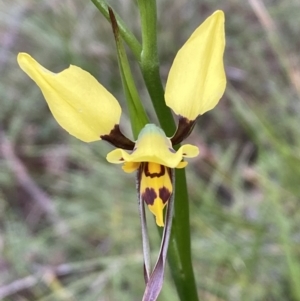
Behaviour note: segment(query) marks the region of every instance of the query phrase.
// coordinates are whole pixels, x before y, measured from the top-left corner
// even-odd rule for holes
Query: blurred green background
[[[89,0],[1,0],[0,8],[0,299],[21,301],[26,300],[86,301],[101,300],[140,300],[143,293],[141,234],[138,213],[134,175],[122,173],[120,166],[107,164],[105,156],[113,148],[104,142],[86,144],[70,136],[60,128],[52,117],[38,88],[17,66],[16,57],[18,52],[28,52],[46,67],[55,72],[61,71],[71,63],[79,66],[93,74],[120,102],[123,108],[122,129],[131,138],[130,127],[121,84],[113,36],[109,24]],[[193,260],[200,300],[209,301],[300,300],[300,101],[300,2],[296,0],[223,0],[158,0],[158,31],[161,74],[164,84],[175,53],[197,26],[217,8],[225,11],[227,44],[225,58],[228,85],[224,96],[215,109],[201,117],[188,141],[199,146],[201,154],[186,167],[189,188]],[[113,0],[109,2],[136,35],[140,39],[138,10],[133,0]],[[134,74],[140,93],[151,119],[157,121],[136,63],[130,54]],[[168,267],[164,287],[159,300],[178,300]],[[159,250],[159,240],[152,216],[149,220],[153,259]]]

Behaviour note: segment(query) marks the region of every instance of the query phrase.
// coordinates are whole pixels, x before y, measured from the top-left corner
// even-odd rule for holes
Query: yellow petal
[[[214,108],[222,96],[224,92],[226,84],[226,79],[223,62],[223,56],[225,45],[224,22],[224,13],[221,11],[216,11],[199,26],[183,46],[178,52],[171,67],[168,77],[165,94],[166,104],[178,115],[185,117],[190,120],[195,120],[197,116],[206,112]]]
[[[162,200],[159,198],[158,198],[154,201],[153,205],[149,205],[148,207],[151,212],[155,217],[156,222],[157,226],[162,227],[164,227],[164,221],[163,214],[163,210],[166,204],[163,204]]]
[[[199,151],[197,147],[192,145],[184,145],[176,152],[172,147],[170,140],[160,128],[153,124],[149,124],[144,127],[140,133],[134,149],[131,153],[128,153],[122,149],[116,149],[109,153],[107,157],[108,162],[117,164],[127,162],[151,162],[166,166],[170,168],[176,168],[180,163],[184,157],[195,157],[198,155]]]
[[[78,67],[72,65],[68,68],[59,73],[53,73],[43,67],[29,55],[21,52],[18,56],[18,62],[23,71],[36,82],[43,94],[54,117],[61,126],[72,135],[81,140],[89,142],[100,140],[100,136],[109,134],[115,125],[119,123],[121,112],[121,108],[117,101],[92,75]]]
[[[188,164],[188,162],[184,161],[182,161],[175,167],[179,169],[185,168]]]
[[[127,173],[131,173],[135,171],[139,168],[140,164],[141,163],[133,162],[125,162],[123,166],[122,167],[123,171]]]

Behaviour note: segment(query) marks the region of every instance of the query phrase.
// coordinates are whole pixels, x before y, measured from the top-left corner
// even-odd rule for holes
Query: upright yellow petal
[[[36,82],[43,94],[54,117],[61,126],[72,135],[81,140],[88,142],[99,140],[101,135],[108,135],[117,123],[119,124],[121,109],[117,101],[92,75],[78,67],[72,65],[68,68],[59,73],[53,73],[43,67],[29,55],[25,53],[18,54],[18,62],[23,71]]]
[[[178,115],[185,117],[190,120],[195,120],[198,116],[215,107],[225,91],[226,79],[223,62],[223,56],[225,45],[224,22],[224,13],[221,11],[216,11],[199,26],[183,46],[178,52],[171,67],[168,77],[165,94],[166,104]]]

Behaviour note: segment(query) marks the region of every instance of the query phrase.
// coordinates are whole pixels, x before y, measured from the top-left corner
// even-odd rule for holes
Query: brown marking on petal
[[[179,120],[177,129],[174,135],[171,139],[172,145],[176,145],[182,142],[185,138],[189,136],[195,125],[195,121],[197,120],[188,120],[187,118],[180,116],[179,115]]]
[[[163,187],[159,189],[159,196],[165,205],[166,202],[167,203],[170,198],[171,195],[170,191],[165,187]]]
[[[145,161],[144,172],[147,177],[155,178],[153,177],[160,177],[164,175],[165,173],[165,168],[164,166],[160,165],[160,172],[158,173],[151,173],[149,170],[149,164],[150,163],[146,162]]]
[[[101,135],[100,138],[108,142],[118,148],[121,148],[125,150],[133,150],[135,145],[134,142],[133,142],[125,136],[123,134],[120,130],[119,126],[117,123],[108,135]]]
[[[147,205],[153,205],[154,203],[154,201],[157,197],[157,195],[154,189],[152,188],[146,188],[145,192],[143,194],[142,192],[142,197],[144,201],[145,201]]]

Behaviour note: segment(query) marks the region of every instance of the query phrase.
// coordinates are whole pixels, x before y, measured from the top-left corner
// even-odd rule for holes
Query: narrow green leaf
[[[149,122],[147,115],[141,101],[137,90],[135,85],[126,53],[122,40],[119,29],[117,21],[113,12],[109,6],[109,13],[112,26],[115,38],[118,57],[119,64],[123,86],[125,92],[131,123],[133,134],[135,139],[137,138],[139,133],[144,126]]]

